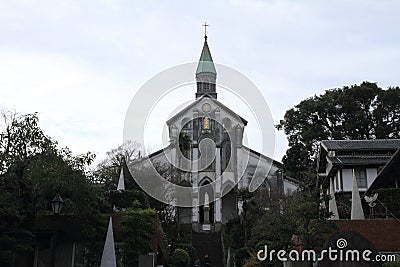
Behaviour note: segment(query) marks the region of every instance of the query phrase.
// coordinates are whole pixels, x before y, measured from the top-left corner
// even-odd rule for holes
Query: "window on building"
[[[366,170],[364,169],[356,169],[355,168],[354,173],[357,183],[358,187],[361,188],[367,188],[367,179]]]
[[[335,177],[335,188],[337,191],[341,189],[340,187],[339,178],[339,173],[337,173]]]

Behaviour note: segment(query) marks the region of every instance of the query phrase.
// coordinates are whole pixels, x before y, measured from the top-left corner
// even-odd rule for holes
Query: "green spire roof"
[[[217,74],[216,71],[209,48],[207,42],[207,36],[205,36],[205,40],[202,51],[201,55],[196,72],[196,74],[208,72],[208,73],[212,73]]]

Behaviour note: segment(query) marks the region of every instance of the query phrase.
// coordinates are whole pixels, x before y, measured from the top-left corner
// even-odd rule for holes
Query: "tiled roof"
[[[321,145],[328,150],[336,150],[334,151],[343,150],[355,150],[360,149],[365,150],[374,149],[372,150],[378,149],[376,150],[383,149],[396,149],[400,148],[400,139],[375,139],[373,140],[325,140],[321,141]]]
[[[385,164],[390,160],[391,156],[340,156],[336,157],[329,157],[330,161],[335,165],[383,165]]]
[[[383,187],[388,187],[388,185],[392,184],[392,185],[396,183],[395,180],[399,180],[400,174],[400,149],[399,149],[386,164],[373,182],[368,189],[367,193],[370,193],[372,190],[377,189]]]
[[[358,232],[374,244],[378,251],[385,252],[400,252],[400,221],[393,219],[368,219],[366,220],[337,220],[333,221],[338,225],[339,230],[352,230]]]

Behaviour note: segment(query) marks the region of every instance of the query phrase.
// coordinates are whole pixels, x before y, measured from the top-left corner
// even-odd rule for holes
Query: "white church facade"
[[[194,232],[220,231],[222,225],[241,213],[241,203],[238,199],[237,191],[248,188],[253,179],[263,182],[257,191],[262,199],[270,199],[272,195],[289,193],[297,190],[296,181],[284,176],[282,164],[245,146],[243,142],[243,135],[248,122],[218,100],[216,86],[217,72],[211,56],[206,36],[196,74],[197,89],[194,101],[177,113],[166,122],[169,132],[170,145],[148,156],[154,164],[170,164],[169,175],[176,184],[192,188],[192,207],[179,208],[179,219],[181,223],[191,224]]]

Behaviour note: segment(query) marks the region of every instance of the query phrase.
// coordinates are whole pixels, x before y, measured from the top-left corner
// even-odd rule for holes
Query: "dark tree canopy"
[[[96,240],[100,240],[104,234],[102,230],[103,222],[101,214],[110,212],[111,207],[104,203],[104,198],[97,188],[93,187],[86,175],[86,168],[94,160],[94,155],[90,153],[74,156],[68,148],[59,148],[56,142],[46,135],[39,126],[39,119],[37,114],[27,114],[23,115],[7,111],[1,111],[2,119],[0,123],[0,253],[0,266],[13,266],[16,255],[20,253],[32,253],[34,245],[35,231],[37,219],[51,214],[50,203],[57,192],[66,200],[63,209],[63,215],[75,215],[83,225],[82,232],[90,245],[96,245]],[[95,251],[88,246],[87,252]]]
[[[327,90],[324,94],[314,96],[302,101],[293,108],[286,111],[284,118],[276,127],[280,130],[284,130],[289,142],[289,147],[283,159],[287,173],[298,177],[300,173],[305,172],[314,171],[314,167],[318,141],[333,139],[339,140],[344,139],[367,139],[400,138],[400,87],[391,87],[385,90],[377,86],[377,83],[364,82],[359,85],[348,86]]]

